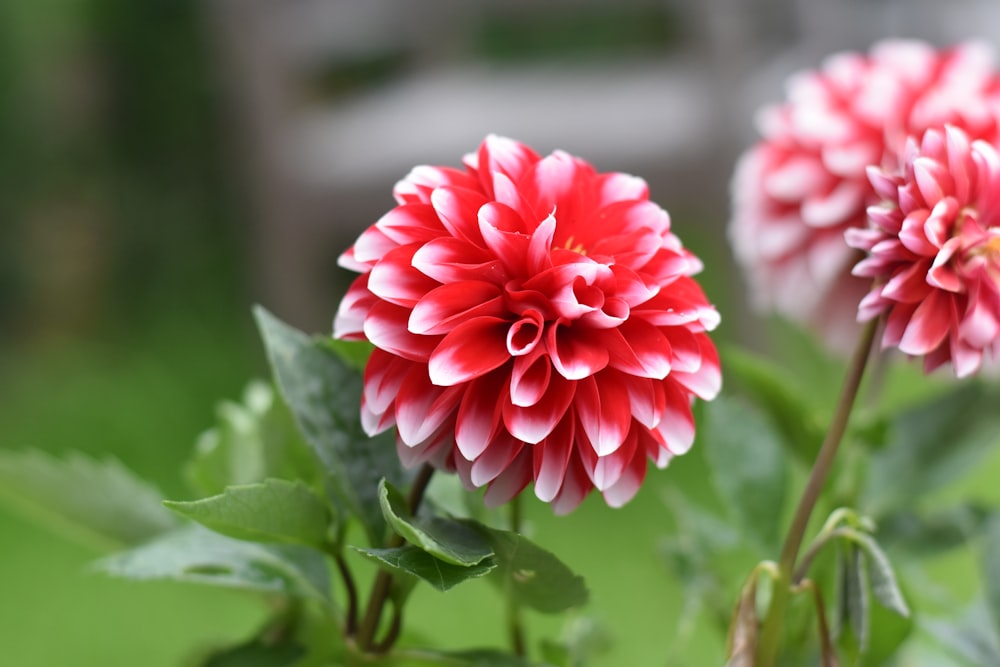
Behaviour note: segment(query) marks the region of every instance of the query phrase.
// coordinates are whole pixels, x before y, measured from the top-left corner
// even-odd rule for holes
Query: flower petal
[[[449,386],[465,382],[485,374],[497,368],[510,359],[506,346],[506,335],[510,324],[502,318],[484,316],[467,321],[457,326],[443,338],[430,355],[428,365],[431,381],[436,385]]]
[[[574,326],[561,319],[550,325],[546,332],[546,347],[553,365],[562,376],[569,380],[577,380],[591,376],[607,366],[609,361],[609,351],[602,345],[602,341],[596,330],[581,326]]]
[[[446,334],[463,322],[483,316],[498,317],[506,313],[504,306],[500,288],[493,284],[481,281],[463,281],[438,286],[425,293],[414,306],[408,321],[408,328],[413,333],[427,335]]]
[[[432,384],[427,376],[427,369],[421,365],[415,365],[407,374],[400,387],[395,403],[395,417],[400,439],[408,446],[416,446],[427,440],[447,421],[455,414],[464,391],[464,387],[439,387]]]
[[[545,502],[550,502],[557,496],[563,484],[575,442],[575,429],[573,416],[566,416],[546,439],[532,447],[533,463],[533,474],[535,481],[534,492],[539,499]]]
[[[540,400],[534,404],[526,407],[516,406],[509,401],[504,403],[502,410],[504,425],[513,436],[528,443],[537,444],[549,435],[565,414],[573,400],[576,389],[576,383],[565,379],[558,374],[551,374],[547,390]]]
[[[580,425],[598,456],[606,456],[617,450],[622,444],[628,433],[632,422],[631,409],[627,387],[620,382],[618,374],[602,374],[599,378],[587,377],[578,382],[574,404]]]

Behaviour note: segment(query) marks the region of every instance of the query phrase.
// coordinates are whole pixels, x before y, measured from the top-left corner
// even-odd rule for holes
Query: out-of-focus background
[[[725,240],[728,180],[735,157],[752,139],[752,109],[781,95],[782,77],[836,49],[861,49],[887,35],[921,36],[943,45],[1000,25],[1000,9],[990,2],[918,0],[616,0],[531,2],[526,0],[10,0],[0,4],[0,447],[113,454],[174,497],[186,497],[178,470],[220,398],[236,398],[247,379],[267,373],[248,309],[257,301],[299,328],[325,333],[349,276],[334,263],[356,234],[392,205],[391,185],[417,163],[455,164],[490,131],[523,140],[544,153],[559,147],[589,160],[601,171],[627,171],[648,179],[653,198],[671,212],[677,234],[705,260],[704,286],[724,315],[721,339],[751,341],[755,330]],[[0,506],[0,641],[3,664],[23,666],[184,665],[202,649],[248,636],[262,619],[258,606],[238,594],[181,585],[123,583],[86,572],[96,553],[55,536]],[[538,541],[560,554],[590,581],[595,609],[615,642],[606,664],[719,664],[722,651],[714,637],[688,636],[680,659],[671,649],[685,612],[683,600],[654,547],[671,528],[662,496],[671,485],[696,493],[702,464],[696,451],[653,479],[628,509],[614,513],[594,501],[559,522],[538,503],[529,508]],[[495,611],[476,616],[478,589],[446,599],[425,591],[418,598],[417,630],[436,625],[420,618],[440,614],[454,624],[453,646],[500,643]],[[645,555],[626,562],[621,543]]]

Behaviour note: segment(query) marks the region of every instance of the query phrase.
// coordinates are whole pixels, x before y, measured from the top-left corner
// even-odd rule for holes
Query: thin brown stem
[[[376,576],[365,613],[357,630],[357,645],[364,652],[386,652],[392,647],[392,641],[387,646],[385,640],[376,646],[375,639],[385,604],[389,597],[394,581],[393,575],[388,570],[380,569]],[[435,470],[427,463],[419,471],[410,488],[407,498],[407,504],[411,515],[417,512]],[[404,544],[403,538],[394,533],[389,539],[386,546],[393,549]],[[400,619],[401,624],[401,610],[397,609]]]
[[[877,318],[864,326],[851,360],[834,415],[796,510],[782,549],[778,569],[778,577],[774,584],[772,599],[763,627],[758,648],[756,664],[760,667],[769,667],[775,664],[778,653],[781,632],[788,604],[793,570],[811,516],[833,464],[851,414],[871,351],[878,323]]]
[[[353,636],[357,629],[358,618],[357,599],[357,589],[351,573],[342,555],[336,552],[333,557],[344,585],[347,599],[345,626],[345,634],[348,636]]]
[[[391,619],[390,626],[384,638],[377,643],[374,647],[374,652],[380,654],[387,653],[395,643],[401,633],[402,627],[402,606],[397,602],[393,602],[393,615]]]

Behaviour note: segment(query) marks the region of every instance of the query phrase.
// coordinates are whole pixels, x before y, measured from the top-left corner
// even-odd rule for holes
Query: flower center
[[[575,241],[575,237],[572,235],[567,238],[567,239],[563,247],[564,249],[572,251],[584,256],[586,256],[587,252],[583,244]]]

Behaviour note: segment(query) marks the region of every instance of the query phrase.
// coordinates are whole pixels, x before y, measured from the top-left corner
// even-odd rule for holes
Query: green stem
[[[392,573],[381,568],[377,574],[364,615],[357,631],[356,642],[362,652],[387,652],[398,635],[398,628],[394,631],[390,629],[390,636],[376,646],[375,639],[385,604],[389,597],[394,581]],[[429,464],[425,464],[418,473],[408,493],[407,504],[411,515],[415,515],[419,507],[434,470]],[[405,541],[395,532],[387,542],[387,548],[401,547]],[[401,623],[401,610],[396,610],[400,618],[394,620],[394,627]]]
[[[778,568],[778,576],[774,583],[771,603],[762,630],[758,645],[756,667],[770,667],[775,664],[778,654],[784,617],[788,607],[793,570],[811,516],[833,464],[856,398],[875,337],[879,320],[875,319],[865,325],[853,354],[833,418],[813,467],[792,521],[781,552]]]
[[[507,621],[512,650],[515,655],[523,658],[526,654],[526,642],[520,607],[516,600],[508,596]],[[511,500],[509,505],[510,511],[510,527],[513,532],[519,533],[521,525],[521,499],[519,494]]]

